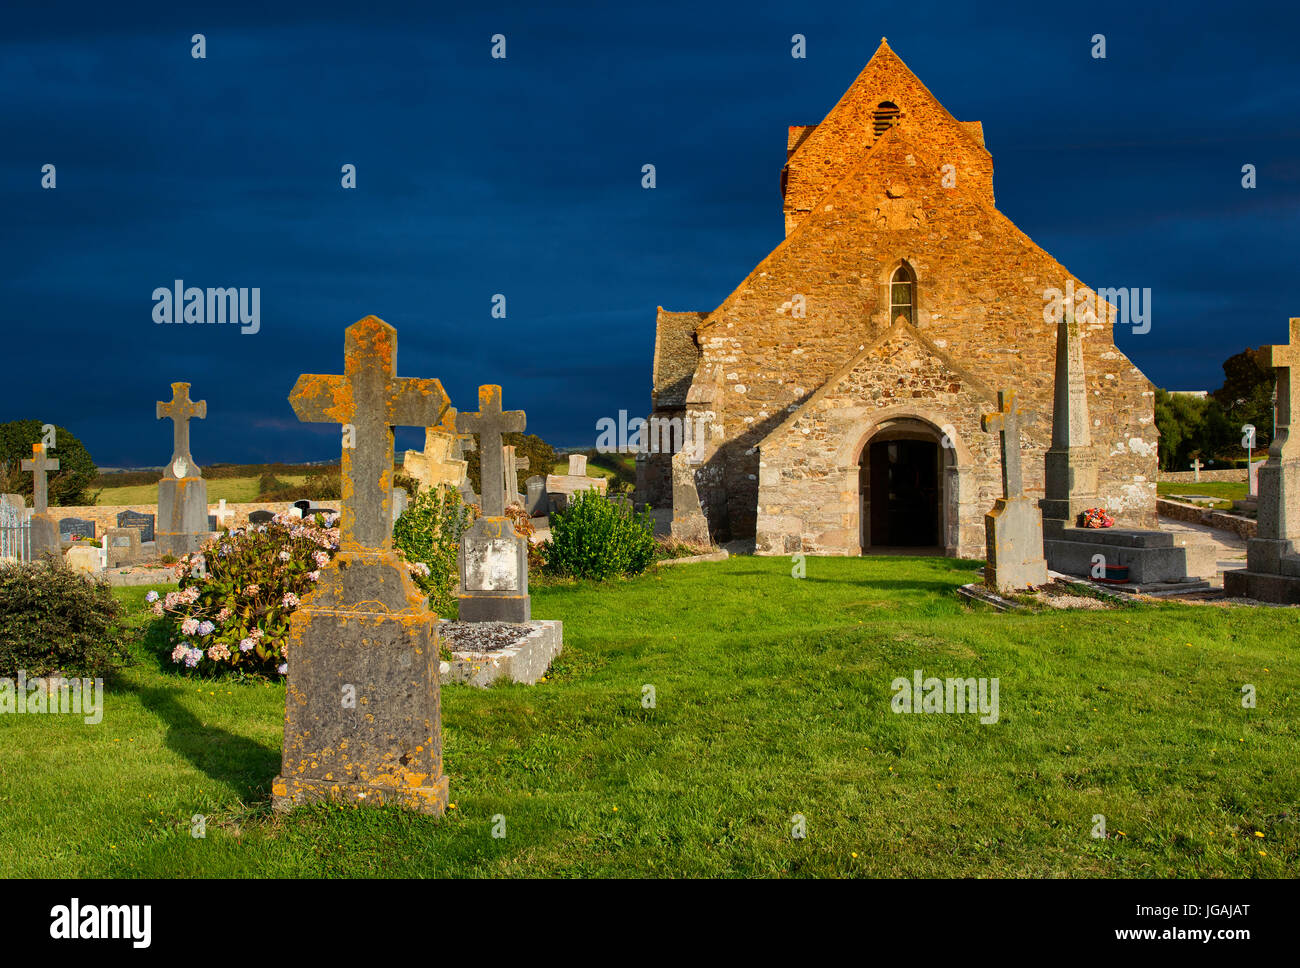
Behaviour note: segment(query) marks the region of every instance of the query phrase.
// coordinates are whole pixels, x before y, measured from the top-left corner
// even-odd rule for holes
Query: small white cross
[[[227,518],[233,517],[234,513],[233,510],[227,509],[227,503],[225,498],[219,501],[218,509],[215,516],[218,519],[219,525],[224,526]]]
[[[1199,473],[1203,466],[1198,457],[1190,465],[1194,471],[1194,481],[1199,482],[1200,480]]]

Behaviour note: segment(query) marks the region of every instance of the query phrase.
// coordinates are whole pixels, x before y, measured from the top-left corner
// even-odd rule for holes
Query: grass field
[[[207,480],[207,496],[209,503],[215,503],[223,499],[230,503],[248,503],[257,501],[259,493],[259,478],[255,476],[246,477],[216,478]],[[157,484],[104,488],[98,497],[97,504],[103,506],[144,504],[157,504]],[[276,478],[286,484],[301,485],[306,481],[306,475],[281,475]]]
[[[788,559],[737,557],[724,562],[674,567],[614,586],[550,585],[535,589],[534,615],[565,620],[565,651],[544,684],[443,690],[445,759],[454,807],[441,821],[391,810],[312,807],[274,818],[267,804],[270,779],[278,772],[284,696],[282,684],[186,679],[145,653],[110,686],[102,725],[88,726],[69,716],[0,716],[0,876],[869,876],[1293,877],[1300,861],[1300,674],[1294,661],[1300,618],[1297,609],[1195,607],[1170,603],[1110,610],[1006,615],[964,608],[953,593],[977,565],[940,558],[808,559],[806,579],[792,579]],[[974,715],[895,715],[890,682],[920,669],[927,675],[998,678],[999,721],[985,725]],[[139,615],[144,588],[117,592]],[[806,817],[807,839],[791,839],[794,814]],[[1258,708],[1242,708],[1243,684],[1257,688]],[[205,838],[191,837],[193,815],[207,816]],[[505,838],[490,836],[497,815],[505,817]],[[641,705],[647,684],[657,693],[654,709]],[[1108,837],[1090,836],[1101,813]]]
[[[1247,483],[1243,481],[1204,481],[1200,482],[1157,482],[1157,496],[1168,497],[1175,495],[1204,495],[1218,500],[1210,502],[1192,502],[1219,509],[1231,510],[1233,500],[1240,500],[1247,497]]]

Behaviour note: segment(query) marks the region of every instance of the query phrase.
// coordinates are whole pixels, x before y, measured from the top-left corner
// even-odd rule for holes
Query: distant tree
[[[1169,471],[1186,469],[1185,465],[1196,455],[1201,443],[1201,435],[1207,400],[1185,395],[1172,395],[1163,389],[1155,388],[1155,421],[1160,434],[1158,456],[1160,469]]]
[[[1222,410],[1226,424],[1231,430],[1226,443],[1234,454],[1240,452],[1241,425],[1249,423],[1256,427],[1256,450],[1266,449],[1271,442],[1273,430],[1273,394],[1275,382],[1272,369],[1262,364],[1262,350],[1248,348],[1224,361],[1222,365],[1225,375],[1224,386],[1210,394]]]
[[[99,473],[88,451],[78,438],[65,428],[55,425],[55,446],[49,450],[49,458],[59,460],[60,468],[48,476],[48,499],[51,506],[73,506],[93,503],[94,497],[88,490]],[[32,446],[42,440],[43,421],[32,419],[12,421],[0,425],[0,488],[6,493],[20,493],[31,499],[34,487],[32,472],[21,470],[21,461],[32,458]]]
[[[539,437],[533,434],[507,433],[503,435],[503,444],[516,446],[516,457],[528,458],[530,462],[527,468],[517,472],[518,493],[524,493],[527,477],[550,474],[556,459],[555,449]],[[479,449],[465,452],[468,478],[476,493],[482,495],[480,466],[481,457]]]

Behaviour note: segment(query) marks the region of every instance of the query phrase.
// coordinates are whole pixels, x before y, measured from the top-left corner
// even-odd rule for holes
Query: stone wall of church
[[[754,536],[758,512],[758,443],[795,411],[836,370],[883,333],[888,326],[888,276],[902,258],[916,271],[916,320],[919,330],[990,388],[1014,387],[1029,412],[1025,474],[1031,495],[1042,490],[1042,454],[1050,444],[1056,327],[1044,318],[1046,289],[1087,288],[999,213],[958,189],[944,189],[917,148],[899,139],[875,163],[889,168],[888,192],[873,200],[874,169],[866,168],[841,184],[798,232],[786,239],[702,325],[697,335],[702,355],[698,373],[715,368],[722,378],[714,408],[726,442],[714,459],[724,465],[726,502],[711,505],[710,525],[721,538]],[[1085,326],[1084,359],[1089,386],[1094,439],[1101,455],[1101,499],[1128,526],[1155,525],[1156,434],[1151,384],[1115,347],[1108,323]]]
[[[956,468],[942,484],[956,490],[947,503],[957,511],[958,526],[940,540],[958,557],[982,557],[984,552],[983,515],[1002,493],[999,436],[980,431],[980,417],[996,409],[996,400],[986,387],[939,359],[903,328],[872,348],[846,373],[841,373],[761,444],[755,550],[761,554],[809,553],[853,556],[860,552],[859,454],[872,435],[887,421],[910,418],[927,422],[946,438],[950,453],[945,460]]]

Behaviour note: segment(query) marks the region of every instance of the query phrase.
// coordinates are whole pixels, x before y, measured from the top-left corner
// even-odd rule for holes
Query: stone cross
[[[1021,462],[1020,439],[1020,421],[1022,412],[1016,405],[1016,390],[1008,389],[998,391],[999,412],[982,415],[981,427],[984,432],[996,432],[1000,434],[1000,443],[1004,496],[1009,499],[1023,496],[1024,489]]]
[[[457,430],[461,433],[477,434],[479,441],[479,451],[481,455],[481,488],[482,510],[485,517],[504,517],[504,488],[491,486],[493,481],[504,481],[502,434],[509,432],[522,432],[525,427],[525,415],[523,411],[502,411],[501,406],[502,391],[500,385],[482,385],[479,389],[479,413],[461,413],[457,415]]]
[[[397,378],[395,371],[397,344],[395,328],[374,316],[368,316],[348,327],[345,336],[345,375],[302,374],[288,399],[300,421],[332,423],[343,425],[342,472],[342,496],[340,514],[340,550],[377,549],[392,550],[393,426],[435,426],[450,402],[438,379]]]
[[[217,512],[215,516],[223,527],[227,519],[234,516],[233,510],[227,508],[227,499],[220,499]]]
[[[164,473],[176,478],[199,477],[199,469],[195,464],[190,452],[189,423],[191,418],[206,419],[206,401],[191,401],[189,394],[190,384],[183,382],[172,383],[173,396],[171,401],[165,403],[161,401],[156,402],[156,419],[170,418],[173,422],[174,445],[172,457]]]
[[[47,460],[45,445],[39,442],[32,445],[33,453],[33,459],[21,461],[21,470],[33,472],[33,513],[43,515],[47,513],[48,507],[47,471],[60,469],[59,460]]]
[[[1290,318],[1289,344],[1264,347],[1263,364],[1275,369],[1277,383],[1275,408],[1276,420],[1275,438],[1270,448],[1270,456],[1276,455],[1281,459],[1293,458],[1300,449],[1300,434],[1293,441],[1289,432],[1293,418],[1300,409],[1300,400],[1296,397],[1300,388],[1300,380],[1293,379],[1293,370],[1300,367],[1300,318]]]
[[[1194,482],[1200,482],[1200,471],[1204,465],[1203,466],[1198,457],[1190,465],[1194,472]]]

